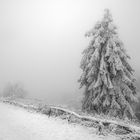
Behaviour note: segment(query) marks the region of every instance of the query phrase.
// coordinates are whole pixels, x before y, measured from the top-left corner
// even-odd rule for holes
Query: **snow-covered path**
[[[27,111],[21,108],[5,104],[1,103],[0,104],[0,140],[100,140],[103,138],[99,138],[97,135],[93,134],[86,129],[86,128],[76,125],[69,124],[65,121],[59,120],[61,119],[52,118],[48,118],[47,116],[40,114],[27,112]],[[105,139],[107,140],[109,138]]]

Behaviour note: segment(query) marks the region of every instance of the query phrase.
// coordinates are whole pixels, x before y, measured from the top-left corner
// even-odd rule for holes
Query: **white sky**
[[[80,85],[76,82],[82,72],[79,67],[82,56],[81,53],[84,48],[88,45],[89,39],[84,37],[85,32],[92,28],[94,26],[95,22],[101,19],[105,8],[109,8],[113,14],[114,23],[118,26],[120,37],[124,43],[125,47],[132,58],[131,62],[137,74],[140,69],[139,63],[140,57],[139,53],[140,51],[140,14],[140,0],[0,0],[0,87],[2,91],[5,84],[10,81],[13,82],[22,81],[29,93],[40,96],[44,95],[47,97],[53,95],[56,97],[62,95],[78,95],[81,91],[78,89]]]

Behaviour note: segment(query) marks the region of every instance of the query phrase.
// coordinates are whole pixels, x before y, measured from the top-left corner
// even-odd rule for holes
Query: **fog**
[[[131,57],[131,63],[136,72],[136,77],[138,80],[140,76],[139,73],[140,67],[139,63],[140,57],[139,53],[140,51],[140,14],[140,1],[138,0],[23,0],[0,0],[0,91],[2,92],[5,85],[9,82],[22,82],[31,97],[39,98],[49,100],[60,100],[66,102],[66,101],[70,102],[74,100],[78,101],[81,99],[82,91],[79,87],[79,83],[76,81],[79,79],[81,72],[79,65],[82,57],[81,52],[89,44],[89,39],[85,38],[84,33],[94,26],[95,22],[101,19],[105,8],[109,8],[113,16],[114,22],[117,26],[119,35],[123,42],[128,53]]]

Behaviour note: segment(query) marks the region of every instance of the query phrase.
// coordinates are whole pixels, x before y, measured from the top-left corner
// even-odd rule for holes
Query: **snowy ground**
[[[88,130],[88,129],[81,126],[69,124],[65,121],[63,121],[57,118],[48,118],[47,116],[40,114],[28,112],[25,110],[21,108],[10,105],[4,104],[5,103],[0,103],[0,140],[103,140],[101,139],[108,140],[112,140],[115,138],[111,137],[100,137],[94,133],[94,130]]]

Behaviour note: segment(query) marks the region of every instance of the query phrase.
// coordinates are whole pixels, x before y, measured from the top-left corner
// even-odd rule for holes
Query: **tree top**
[[[112,22],[113,21],[112,16],[112,15],[109,9],[105,9],[104,12],[104,20],[107,22]]]

